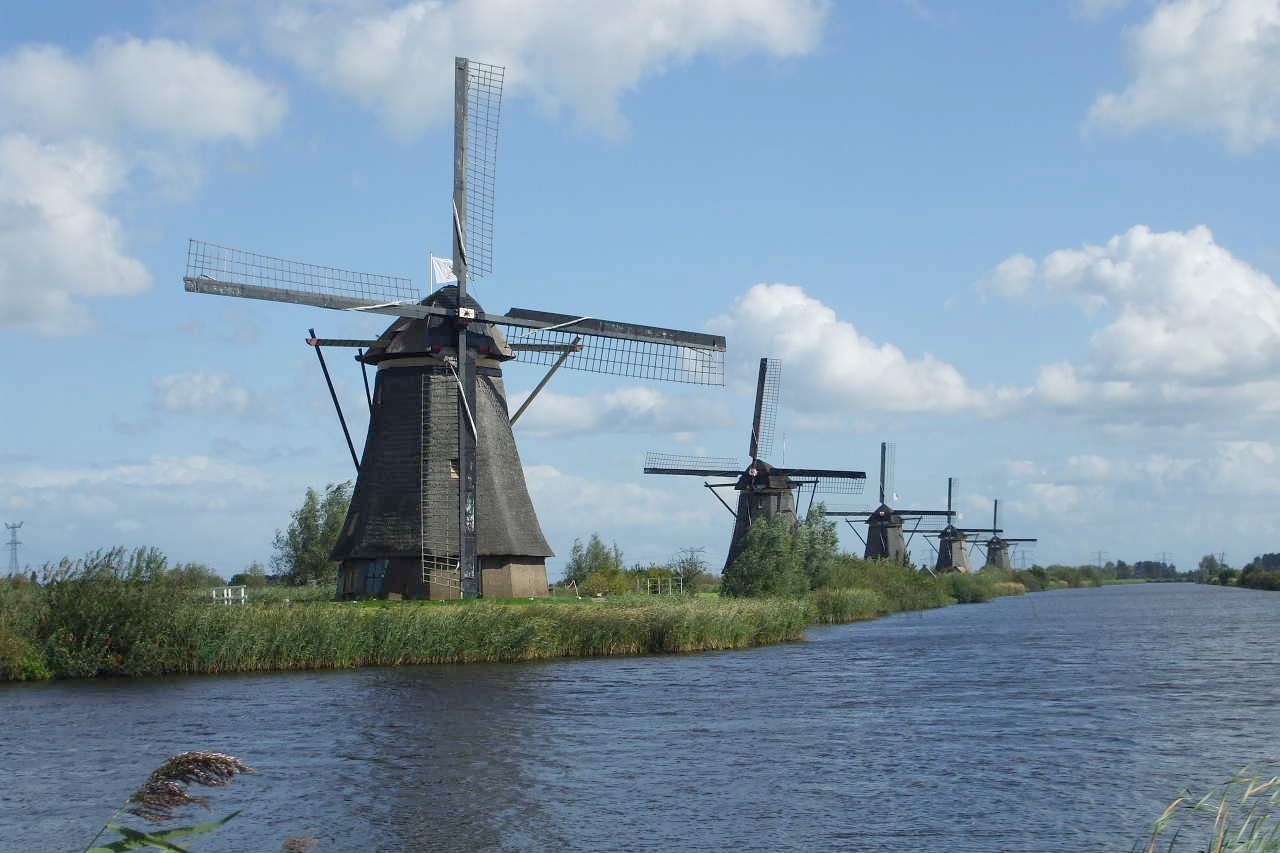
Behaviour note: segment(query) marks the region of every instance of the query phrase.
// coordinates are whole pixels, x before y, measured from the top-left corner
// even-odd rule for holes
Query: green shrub
[[[992,599],[992,581],[977,575],[955,572],[942,575],[946,583],[950,594],[958,603],[981,603]]]
[[[826,624],[846,623],[874,618],[888,613],[884,598],[875,590],[855,588],[837,589],[823,588],[810,593],[809,600],[814,606],[816,614],[816,621]]]
[[[751,526],[734,561],[723,573],[720,593],[725,597],[802,596],[809,590],[809,580],[804,568],[805,544],[804,537],[796,537],[791,518],[775,516],[770,519],[759,518]]]
[[[838,559],[831,568],[823,586],[832,589],[846,589],[855,588],[875,590],[882,598],[887,612],[930,609],[955,603],[943,578],[917,571],[909,566],[885,560],[868,560],[846,555]]]

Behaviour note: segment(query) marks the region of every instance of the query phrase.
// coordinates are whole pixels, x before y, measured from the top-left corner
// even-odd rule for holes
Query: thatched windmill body
[[[954,482],[953,478],[948,478],[947,495],[947,525],[937,534],[938,542],[937,558],[934,569],[936,573],[955,572],[967,573],[971,571],[967,540],[967,531],[956,528],[950,514],[953,504],[953,492]]]
[[[894,509],[888,502],[892,494],[892,470],[894,459],[894,446],[882,441],[880,448],[879,505],[875,510],[828,510],[826,515],[844,518],[851,528],[858,532],[852,519],[863,518],[868,527],[864,541],[864,558],[870,560],[887,560],[905,564],[910,562],[908,549],[909,539],[904,534],[904,522],[909,519],[915,522],[912,533],[918,532],[920,523],[924,518],[941,516],[950,519],[954,514],[950,508],[944,510]]]
[[[741,463],[730,457],[702,457],[660,453],[648,453],[644,469],[645,474],[692,476],[733,480],[729,483],[703,483],[733,515],[735,523],[725,564],[727,569],[738,555],[751,525],[758,519],[786,518],[795,523],[797,514],[796,493],[801,487],[810,486],[813,494],[860,494],[865,482],[865,472],[849,470],[788,467],[775,467],[764,460],[772,451],[780,386],[780,361],[761,357],[758,373],[756,398],[749,444],[749,461],[745,469],[738,467]],[[730,487],[738,492],[736,510],[720,497],[716,490]]]
[[[376,367],[368,435],[359,458],[348,432],[347,441],[358,472],[351,506],[332,557],[340,563],[339,597],[388,596],[444,598],[546,595],[545,559],[551,555],[528,494],[511,426],[558,368],[697,384],[723,384],[723,337],[525,309],[490,315],[467,292],[468,279],[491,272],[494,174],[503,69],[460,58],[455,61],[454,192],[452,202],[453,260],[441,265],[442,279],[456,281],[421,299],[409,279],[353,272],[289,261],[195,241],[190,242],[185,286],[188,291],[390,315],[397,318],[376,341],[309,338],[329,382],[321,346],[357,347],[362,366]],[[516,359],[551,367],[520,410],[509,416],[501,365]],[[345,421],[331,382],[328,386],[345,433]]]

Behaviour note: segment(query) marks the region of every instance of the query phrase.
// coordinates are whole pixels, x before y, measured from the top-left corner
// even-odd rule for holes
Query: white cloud
[[[783,365],[783,405],[799,409],[945,413],[976,408],[1006,394],[994,391],[979,393],[955,367],[929,354],[913,359],[891,343],[877,343],[862,335],[852,324],[837,317],[835,311],[796,286],[784,284],[756,284],[737,300],[728,314],[711,320],[711,326],[731,339],[734,352],[781,358]]]
[[[709,395],[673,395],[651,387],[626,386],[593,397],[567,395],[543,390],[516,424],[517,432],[544,437],[571,437],[588,433],[611,432],[680,433],[730,425],[732,421],[724,401],[712,399]],[[512,395],[510,406],[513,413],[527,396],[527,392]]]
[[[976,283],[977,290],[984,295],[995,295],[1010,298],[1025,295],[1030,290],[1036,271],[1036,264],[1034,260],[1024,255],[1016,254],[1003,261]]]
[[[1149,125],[1181,126],[1222,134],[1231,150],[1247,152],[1280,137],[1280,5],[1273,0],[1173,0],[1157,5],[1150,18],[1131,33],[1133,80],[1123,92],[1101,94],[1091,108],[1087,124],[1129,131]]]
[[[1072,299],[1100,323],[1090,341],[1086,364],[1062,362],[1040,367],[1031,400],[1058,410],[1104,409],[1117,416],[1166,417],[1172,412],[1193,413],[1226,407],[1254,415],[1275,414],[1280,383],[1273,379],[1280,366],[1280,290],[1270,278],[1217,244],[1210,230],[1200,225],[1187,231],[1155,232],[1145,226],[1136,226],[1103,244],[1054,251],[1038,262],[1016,255],[976,284],[983,289],[1016,259],[1024,286],[1016,291]]]
[[[242,414],[249,411],[254,402],[252,392],[238,384],[227,374],[201,371],[189,371],[167,375],[155,381],[154,386],[157,405],[166,412],[201,415],[206,417],[230,414]]]
[[[142,263],[128,255],[123,226],[107,208],[129,189],[130,178],[139,170],[148,171],[170,196],[190,196],[200,177],[187,148],[196,142],[226,140],[251,143],[278,126],[285,108],[282,94],[210,52],[173,41],[126,39],[99,39],[82,57],[48,45],[24,45],[0,56],[0,326],[50,336],[82,331],[93,324],[86,298],[132,295],[150,287],[150,277]]]
[[[0,485],[23,490],[41,490],[77,488],[102,484],[151,488],[234,483],[251,489],[265,486],[265,479],[254,469],[204,456],[154,457],[145,462],[100,466],[74,467],[29,466],[0,477]]]
[[[90,314],[78,298],[127,295],[149,288],[150,277],[143,264],[125,254],[121,224],[102,209],[104,202],[122,188],[126,170],[114,152],[93,143],[43,144],[24,134],[0,134],[0,327],[24,329],[48,336],[86,329]]]
[[[209,140],[232,139],[251,144],[277,128],[287,108],[281,91],[212,52],[168,39],[102,38],[78,58],[53,45],[26,45],[0,58],[0,112],[5,123],[45,136],[58,138],[87,134],[100,137],[133,130],[183,140]]]
[[[659,0],[642,3],[601,3],[594,0],[464,0],[448,3],[426,0],[404,3],[355,1],[322,4],[294,3],[278,8],[263,19],[262,30],[268,45],[321,83],[375,110],[393,131],[408,136],[449,118],[452,108],[452,64],[447,58],[463,55],[506,66],[506,88],[511,94],[535,98],[547,110],[571,109],[579,124],[613,135],[626,129],[618,101],[645,80],[700,57],[757,54],[784,58],[807,54],[817,45],[829,5],[821,0]]]

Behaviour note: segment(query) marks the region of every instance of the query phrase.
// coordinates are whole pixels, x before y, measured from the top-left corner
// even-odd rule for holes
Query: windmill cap
[[[452,323],[448,318],[432,317],[418,319],[401,317],[396,320],[385,330],[376,343],[368,349],[363,358],[366,363],[375,364],[393,359],[436,355],[443,351],[456,351],[457,343]],[[505,361],[515,357],[501,330],[495,325],[474,322],[468,329],[468,347],[475,350],[483,358]],[[453,309],[459,308],[459,295],[457,285],[444,285],[421,301],[422,305]],[[462,300],[463,306],[482,314],[483,310],[479,303],[469,294]]]
[[[762,487],[769,489],[787,490],[796,486],[786,473],[776,471],[774,467],[760,459],[754,459],[744,471],[738,482],[737,489],[751,488],[754,480],[754,486],[758,489]]]

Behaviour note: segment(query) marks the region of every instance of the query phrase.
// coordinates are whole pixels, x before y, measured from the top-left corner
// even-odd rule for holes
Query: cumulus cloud
[[[543,437],[571,437],[589,433],[611,432],[660,433],[684,433],[728,425],[733,423],[725,402],[706,395],[671,394],[651,387],[627,386],[595,396],[566,395],[544,390],[516,424],[517,432]],[[511,401],[512,412],[520,406],[527,394],[514,394]]]
[[[83,56],[72,56],[56,45],[25,45],[0,58],[0,115],[6,115],[6,122],[44,136],[59,138],[81,134],[101,137],[134,130],[185,140],[233,139],[250,144],[278,127],[287,107],[281,91],[207,50],[169,39],[105,38],[97,40]]]
[[[734,351],[781,358],[785,372],[784,405],[799,409],[943,413],[975,408],[1006,392],[978,392],[955,367],[929,354],[912,358],[891,343],[878,343],[862,335],[850,322],[839,319],[834,310],[792,284],[756,284],[737,300],[728,314],[715,318],[710,325],[731,339]]]
[[[132,175],[141,168],[162,181],[177,181],[187,193],[198,180],[183,155],[187,145],[225,140],[249,144],[277,127],[286,107],[281,93],[210,52],[170,40],[100,39],[80,57],[48,45],[26,45],[0,56],[0,326],[49,335],[74,333],[92,325],[86,298],[132,295],[150,287],[150,277],[141,262],[129,256],[122,223],[107,210],[129,188]]]
[[[463,0],[447,3],[421,0],[414,2],[339,2],[323,4],[291,3],[272,11],[261,23],[267,44],[316,80],[374,110],[392,130],[407,137],[448,119],[452,110],[452,65],[446,58],[464,54],[507,67],[506,86],[510,94],[532,97],[549,111],[570,110],[581,125],[612,135],[626,129],[618,101],[646,79],[703,56],[762,55],[783,58],[807,54],[817,45],[829,5],[821,0],[664,0],[642,3],[601,3],[590,0]]]
[[[90,324],[89,312],[77,297],[129,295],[148,288],[151,278],[142,263],[126,255],[120,222],[103,210],[104,202],[121,189],[127,171],[113,151],[93,143],[43,144],[23,133],[0,134],[0,326],[54,335],[82,330]]]
[[[1244,153],[1276,139],[1280,132],[1280,5],[1271,0],[1173,0],[1157,5],[1149,18],[1132,32],[1130,48],[1133,79],[1123,91],[1103,94],[1093,103],[1087,125],[1129,131],[1149,125],[1179,126],[1220,134],[1232,150]]]
[[[1226,404],[1258,414],[1275,413],[1276,371],[1280,366],[1280,290],[1270,278],[1217,244],[1209,229],[1200,225],[1187,231],[1154,232],[1141,224],[1101,244],[1054,251],[1038,262],[1018,255],[1004,262],[976,286],[992,293],[990,282],[1016,262],[1020,286],[1008,292],[1039,294],[1073,300],[1100,324],[1090,339],[1086,364],[1062,362],[1041,366],[1034,387],[1034,400],[1058,409],[1104,408],[1114,412],[1192,412]]]
[[[155,381],[154,388],[157,406],[166,412],[214,417],[228,414],[239,415],[249,411],[255,400],[250,390],[238,385],[228,374],[202,371],[189,371],[166,375]]]

